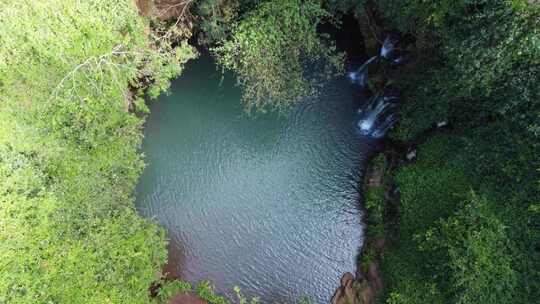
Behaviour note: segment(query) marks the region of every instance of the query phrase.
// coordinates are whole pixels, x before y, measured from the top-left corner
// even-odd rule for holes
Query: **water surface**
[[[234,285],[240,286],[246,295],[261,297],[262,303],[295,303],[300,296],[308,295],[314,303],[327,303],[338,285],[341,274],[347,271],[354,272],[356,257],[362,242],[362,226],[360,212],[358,186],[364,162],[371,143],[354,135],[354,107],[350,85],[343,79],[327,84],[321,97],[307,100],[285,116],[270,114],[249,117],[243,112],[239,93],[230,74],[224,80],[208,57],[190,63],[181,78],[173,82],[170,95],[162,97],[151,105],[151,113],[146,126],[143,147],[147,164],[137,189],[137,207],[144,216],[157,219],[167,230],[170,241],[168,271],[171,275],[190,281],[211,280],[218,291],[230,295]]]

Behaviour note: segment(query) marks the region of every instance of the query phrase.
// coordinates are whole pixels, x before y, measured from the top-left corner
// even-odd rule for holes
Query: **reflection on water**
[[[228,75],[221,86],[219,75],[210,59],[204,58],[190,64],[182,77],[173,83],[171,95],[162,97],[151,106],[152,113],[147,123],[143,147],[147,165],[137,189],[137,207],[144,216],[155,218],[167,229],[170,242],[169,262],[165,269],[172,275],[190,281],[211,280],[219,292],[229,294],[236,284],[249,296],[260,296],[263,303],[294,303],[301,295],[308,295],[316,303],[328,303],[343,271],[355,272],[355,259],[362,241],[362,228],[359,204],[358,182],[371,142],[357,137],[354,130],[355,106],[351,99],[352,89],[345,79],[328,84],[321,97],[303,103],[286,116],[264,115],[249,117],[242,112],[239,90],[233,86],[233,80]]]

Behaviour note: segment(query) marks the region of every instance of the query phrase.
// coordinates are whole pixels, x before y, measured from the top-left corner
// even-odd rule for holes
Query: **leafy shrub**
[[[197,284],[195,288],[196,294],[202,299],[212,304],[228,304],[229,302],[227,299],[221,296],[215,294],[213,287],[210,283],[209,281],[202,281]]]
[[[213,50],[218,60],[219,65],[236,73],[237,81],[243,91],[243,98],[247,111],[256,110],[285,110],[303,97],[316,94],[321,83],[320,79],[327,79],[335,75],[336,71],[342,71],[343,55],[337,53],[334,45],[330,44],[325,37],[317,32],[317,26],[322,22],[329,19],[330,15],[315,1],[285,0],[272,0],[261,4],[255,9],[247,13],[233,28],[231,37]]]
[[[455,153],[460,141],[449,136],[438,136],[430,139],[419,151],[418,161],[412,165],[406,166],[399,169],[395,178],[401,194],[401,199],[399,209],[399,228],[396,235],[391,236],[395,244],[389,251],[383,254],[381,265],[384,277],[388,280],[390,286],[389,293],[389,303],[444,303],[444,293],[437,281],[433,281],[433,276],[438,274],[433,270],[433,264],[439,261],[430,253],[419,250],[415,235],[425,232],[441,218],[446,218],[454,212],[464,198],[470,186],[467,177],[464,172],[466,165],[463,161],[463,156]]]
[[[443,278],[450,281],[441,283],[448,286],[447,291],[451,294],[453,303],[512,303],[515,296],[514,292],[518,286],[515,270],[512,269],[511,244],[505,231],[506,227],[489,208],[487,200],[472,193],[466,203],[453,215],[446,219],[439,221],[436,226],[421,236],[421,250],[438,251],[444,256],[438,265],[439,273],[446,274]]]
[[[159,303],[167,303],[171,298],[177,294],[181,293],[192,292],[192,286],[190,283],[177,280],[173,280],[171,281],[167,281],[163,282],[162,286],[158,289],[157,299]]]
[[[380,185],[376,187],[364,187],[364,196],[363,200],[367,215],[364,219],[364,221],[367,226],[367,235],[375,237],[385,235],[385,226],[384,217],[386,212],[385,191],[387,191],[388,185]],[[371,160],[371,166],[376,172],[381,174],[380,178],[382,183],[387,183],[388,180],[387,163],[384,155],[380,154]]]

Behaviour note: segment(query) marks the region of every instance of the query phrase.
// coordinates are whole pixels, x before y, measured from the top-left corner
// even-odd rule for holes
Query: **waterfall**
[[[353,84],[354,84],[358,85],[361,89],[366,88],[367,84],[368,70],[369,65],[379,58],[379,56],[374,56],[369,59],[361,66],[355,71],[351,72],[348,73],[349,78]]]
[[[402,50],[400,46],[400,42],[397,37],[393,36],[387,36],[384,41],[380,51],[380,56],[389,62],[391,66],[398,66],[403,65],[409,62],[410,60],[406,53]]]
[[[355,124],[356,130],[363,136],[368,136],[374,138],[383,138],[398,120],[398,116],[394,111],[400,99],[395,95],[380,92],[369,99],[367,103],[357,111],[358,117]],[[398,47],[400,41],[395,37],[387,36],[382,45],[379,56],[374,56],[369,59],[355,71],[349,72],[348,77],[357,86],[361,93],[367,90],[367,85],[368,69],[370,65],[382,58],[394,66],[405,64],[410,60]]]
[[[397,50],[398,41],[395,37],[387,36],[384,41],[382,46],[381,47],[380,52],[380,56],[385,59],[390,61],[397,58],[398,57]]]
[[[358,117],[356,125],[356,128],[361,135],[376,138],[382,138],[386,133],[397,121],[397,115],[393,112],[399,100],[396,96],[388,95],[379,93],[370,99],[366,105],[358,110]]]

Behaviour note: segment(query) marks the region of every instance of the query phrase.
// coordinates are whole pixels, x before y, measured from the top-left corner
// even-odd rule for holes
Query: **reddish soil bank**
[[[169,300],[169,304],[207,304],[207,302],[201,299],[195,295],[191,293],[185,293],[181,294],[178,294],[173,297]]]

